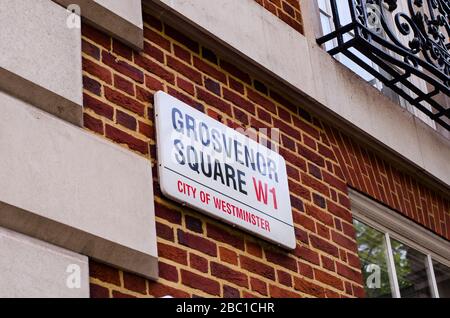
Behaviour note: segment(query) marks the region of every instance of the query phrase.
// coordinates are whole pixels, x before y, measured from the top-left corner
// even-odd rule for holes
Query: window
[[[366,296],[372,298],[422,298],[441,297],[450,298],[450,243],[411,221],[381,205],[354,191],[351,191],[352,211],[354,215],[354,224],[358,249],[358,254],[360,258]]]
[[[406,100],[393,91],[374,76],[358,65],[342,53],[337,53],[334,57],[358,75],[364,80],[379,90],[390,99],[413,114],[435,130],[436,128],[435,121],[417,108],[413,106]],[[335,26],[333,18],[332,2],[329,0],[317,0],[319,10],[321,27],[323,36],[335,31]],[[381,27],[381,21],[378,17],[381,13],[380,7],[376,3],[372,3],[366,6],[368,17],[372,24],[371,26],[373,31],[383,38],[388,38]],[[337,12],[340,25],[344,26],[352,22],[352,18],[348,1],[333,1],[336,7]],[[408,8],[408,3],[404,0],[398,2],[398,8],[388,16],[385,20],[391,30],[394,30],[398,37],[407,43],[411,38],[401,36],[397,28],[395,28],[394,16],[399,12],[407,12]],[[362,61],[381,74],[385,77],[392,80],[392,76],[382,70],[373,62],[359,51],[351,47],[348,51],[352,53]],[[418,86],[422,91],[429,92],[424,80],[414,78],[413,83],[417,88]],[[325,50],[328,51],[338,46],[337,39],[323,43]],[[348,42],[354,38],[354,31],[349,31],[343,35],[343,43]],[[402,84],[398,84],[402,90],[407,92],[416,99],[418,97]],[[381,3],[385,8],[384,12],[390,12],[387,10],[388,4],[385,2]],[[385,53],[392,54],[388,50],[378,45]],[[425,107],[432,112],[431,105],[425,103]]]
[[[344,55],[340,53],[334,56],[335,58],[354,72],[367,82],[377,88],[381,90],[382,86],[380,81],[379,81],[372,75],[359,66]],[[328,34],[334,30],[333,16],[329,0],[318,0],[321,24],[323,35]],[[343,25],[350,23],[351,19],[350,10],[345,1],[337,1],[340,23]],[[351,48],[350,51],[366,62],[371,63],[375,67],[367,58],[357,51]],[[327,51],[338,45],[334,42],[325,42],[325,48]],[[344,38],[344,42],[350,40],[353,36],[345,34]]]

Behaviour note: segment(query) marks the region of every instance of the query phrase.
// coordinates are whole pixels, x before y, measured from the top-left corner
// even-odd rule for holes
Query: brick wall
[[[297,243],[296,249],[290,253],[164,198],[158,185],[156,168],[153,173],[154,180],[160,278],[156,283],[95,262],[90,263],[91,291],[92,297],[136,297],[173,295],[179,297],[208,296],[235,297],[281,297],[285,296],[306,297],[343,297],[364,296],[347,189],[347,183],[355,187],[378,182],[387,192],[396,188],[387,186],[385,182],[396,184],[404,174],[395,171],[395,176],[380,168],[393,169],[386,163],[308,113],[298,105],[293,105],[252,76],[243,72],[228,61],[219,59],[215,53],[149,15],[145,15],[145,50],[141,53],[135,52],[93,28],[83,25],[83,67],[85,119],[86,129],[117,142],[154,162],[156,161],[155,134],[153,122],[153,93],[158,90],[163,90],[231,127],[279,128],[281,132],[280,153],[286,158]],[[415,189],[424,195],[425,203],[442,209],[447,220],[444,226],[448,233],[449,204],[416,183],[411,192],[414,197]],[[376,198],[377,192],[361,187]],[[380,176],[374,176],[370,171],[378,171]],[[370,169],[375,162],[378,170]],[[365,168],[358,170],[363,162]]]
[[[450,240],[450,201],[432,191],[418,181],[414,177],[403,172],[394,166],[384,161],[377,155],[354,142],[351,138],[330,127],[325,127],[334,152],[348,184],[352,187],[367,194],[407,217],[426,227],[442,237]]]
[[[299,32],[303,34],[303,25],[299,0],[254,0],[260,5]]]

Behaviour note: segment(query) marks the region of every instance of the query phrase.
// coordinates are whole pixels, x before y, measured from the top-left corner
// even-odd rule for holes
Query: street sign
[[[285,160],[278,153],[215,120],[175,98],[161,91],[155,94],[155,118],[157,138],[159,182],[163,194],[169,198],[187,205],[208,215],[221,220],[288,249],[294,249],[296,245]]]

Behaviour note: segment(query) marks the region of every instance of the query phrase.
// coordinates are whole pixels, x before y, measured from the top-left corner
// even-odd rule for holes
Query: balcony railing
[[[328,0],[333,14],[334,31],[319,38],[317,42],[321,45],[330,41],[334,44],[328,51],[332,56],[341,53],[375,77],[392,90],[446,129],[450,131],[450,42],[450,0],[403,0],[405,10],[401,11],[397,0]],[[351,22],[342,24],[339,9],[345,1],[348,1],[348,8]]]

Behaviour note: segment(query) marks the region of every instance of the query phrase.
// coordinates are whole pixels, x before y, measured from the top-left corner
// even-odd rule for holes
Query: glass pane
[[[366,297],[371,298],[392,298],[391,286],[388,269],[387,254],[384,234],[354,219],[354,224],[356,231],[356,238],[358,246],[358,252],[361,262],[361,269],[363,274]]]
[[[425,255],[410,247],[396,240],[392,239],[391,242],[396,271],[400,292],[401,298],[432,298],[427,268],[427,259]]]
[[[328,0],[318,0],[318,5],[321,10],[325,12],[329,13],[328,10],[328,8],[327,1],[330,1]]]
[[[450,298],[450,268],[442,264],[435,261],[433,261],[433,267],[437,285],[440,299],[441,298]]]

